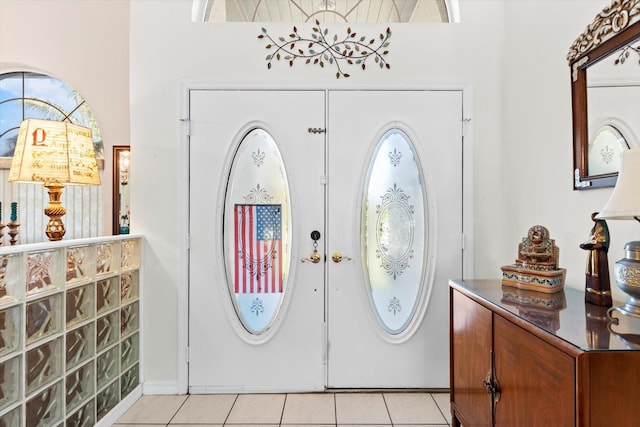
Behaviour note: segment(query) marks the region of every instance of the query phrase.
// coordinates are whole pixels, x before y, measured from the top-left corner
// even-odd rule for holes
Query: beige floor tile
[[[112,427],[141,427],[142,423],[132,424],[128,424],[116,423],[112,425],[114,426]],[[144,424],[144,427],[166,427],[166,424]],[[199,426],[197,427],[201,427],[203,426]]]
[[[445,423],[446,421],[431,395],[427,393],[385,393],[384,397],[391,419],[394,424],[434,424]]]
[[[237,398],[226,423],[231,424],[279,424],[281,420],[286,394],[241,394]]]
[[[292,425],[293,424],[330,424],[335,425],[336,421],[334,395],[331,393],[311,393],[307,394],[291,394],[287,395],[283,413],[282,424]]]
[[[332,424],[281,424],[281,426],[286,427],[334,427],[337,425],[334,423]],[[359,426],[357,427],[361,427],[363,426]],[[235,427],[237,426],[232,426]]]
[[[266,424],[258,423],[260,424],[251,423],[249,424],[225,424],[225,426],[234,427],[278,427],[279,425],[278,423],[270,424]],[[200,427],[201,426],[196,426],[198,427]],[[194,427],[196,427],[195,426],[191,426]]]
[[[222,427],[225,425],[223,424],[204,424],[200,423],[196,424],[172,424],[174,423],[168,425],[171,427]],[[143,426],[139,425],[135,426],[138,427],[149,427],[146,425]],[[118,426],[113,426],[116,427],[120,427]]]
[[[184,395],[153,395],[151,396],[143,396],[135,402],[129,410],[116,421],[116,424],[160,424],[164,425],[168,424],[188,396]]]
[[[352,394],[335,394],[336,404],[336,411],[337,423],[340,425],[346,425],[350,424],[359,425],[375,425],[380,424],[387,425],[391,423],[383,397],[382,393],[356,393]]]
[[[450,393],[433,393],[432,396],[448,423],[451,424],[451,419],[450,398]]]
[[[391,423],[383,424],[361,423],[359,424],[342,424],[338,423],[336,427],[386,427],[393,426]]]
[[[237,395],[233,394],[213,394],[211,395],[190,395],[178,411],[171,421],[171,425],[178,424],[223,424],[226,420],[236,399]]]

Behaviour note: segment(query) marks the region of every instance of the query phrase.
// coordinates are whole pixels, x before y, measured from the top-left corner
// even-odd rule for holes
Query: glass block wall
[[[18,246],[0,250],[0,427],[73,426],[93,426],[140,384],[139,352],[140,346],[140,290],[139,281],[141,239],[128,237],[120,239],[97,239],[72,241],[62,244],[24,245],[21,252]]]

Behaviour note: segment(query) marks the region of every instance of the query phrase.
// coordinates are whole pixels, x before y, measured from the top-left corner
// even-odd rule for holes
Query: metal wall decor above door
[[[296,60],[303,61],[308,65],[317,65],[323,68],[327,67],[336,70],[335,74],[336,78],[347,78],[351,75],[343,70],[346,66],[356,66],[365,71],[367,64],[377,68],[390,69],[390,65],[387,59],[389,52],[390,38],[392,34],[389,27],[377,36],[370,36],[360,35],[350,27],[346,29],[346,35],[335,34],[330,38],[328,29],[321,26],[317,19],[309,37],[300,35],[298,29],[295,25],[288,36],[271,37],[266,28],[262,27],[261,32],[257,37],[266,40],[265,48],[271,52],[266,56],[267,68],[271,69],[273,61],[283,60],[292,68]]]

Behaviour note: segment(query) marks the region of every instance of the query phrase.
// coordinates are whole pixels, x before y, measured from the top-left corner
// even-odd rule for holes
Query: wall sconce
[[[621,159],[621,167],[616,185],[610,198],[596,218],[600,219],[623,220],[635,220],[640,222],[640,147],[623,151]],[[631,241],[625,245],[625,258],[616,262],[614,270],[616,281],[620,289],[630,296],[623,307],[614,307],[609,311],[616,310],[625,315],[640,318],[640,241]]]
[[[100,180],[91,133],[90,129],[64,122],[35,119],[27,119],[22,122],[20,127],[10,171],[8,181],[13,182],[42,182],[47,189],[49,196],[49,204],[43,211],[50,218],[45,231],[50,241],[61,240],[65,233],[65,229],[61,217],[67,213],[61,202],[62,191],[65,184],[84,185],[100,185]]]

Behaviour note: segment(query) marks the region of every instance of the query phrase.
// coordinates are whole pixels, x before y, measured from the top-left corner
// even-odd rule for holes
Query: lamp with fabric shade
[[[621,220],[635,220],[640,222],[640,148],[633,148],[622,152],[621,167],[616,185],[608,201],[597,217],[598,219]],[[610,310],[616,310],[625,315],[640,318],[640,241],[630,241],[625,246],[625,257],[615,263],[614,274],[619,288],[630,296],[623,307],[614,307]]]
[[[100,178],[90,129],[65,122],[35,119],[26,119],[21,124],[11,165],[8,181],[15,182],[43,183],[49,194],[49,204],[43,211],[50,218],[45,231],[49,239],[54,241],[63,239],[65,229],[61,217],[67,213],[61,202],[62,191],[66,184],[81,185],[100,185]]]

